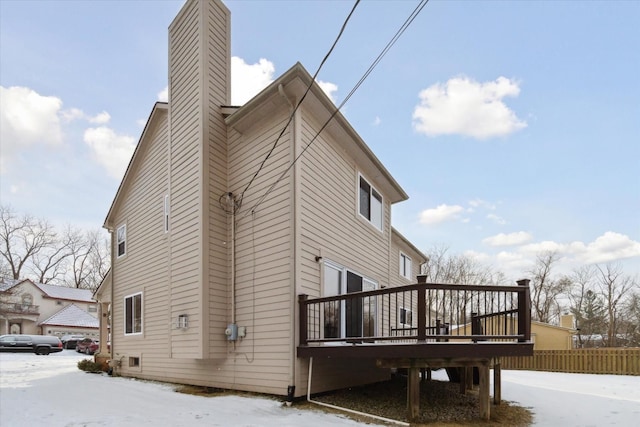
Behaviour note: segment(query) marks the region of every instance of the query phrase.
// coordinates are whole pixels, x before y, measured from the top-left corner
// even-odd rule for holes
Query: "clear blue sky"
[[[411,198],[393,207],[392,224],[425,252],[435,245],[449,247],[452,253],[469,253],[515,277],[524,275],[538,251],[555,249],[562,257],[560,267],[566,271],[587,263],[621,262],[629,275],[640,271],[640,1],[438,1],[431,1],[342,111]],[[45,218],[55,223],[100,228],[131,154],[154,102],[163,98],[167,83],[167,28],[184,1],[0,1],[0,78],[1,92],[0,200],[17,211]],[[298,61],[313,74],[354,3],[350,1],[225,1],[232,13],[232,49],[235,104],[243,102]],[[419,1],[364,1],[359,5],[342,38],[318,79],[337,103],[341,102]]]

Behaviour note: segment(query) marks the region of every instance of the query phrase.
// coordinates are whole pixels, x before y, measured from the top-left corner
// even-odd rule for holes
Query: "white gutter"
[[[369,417],[384,422],[403,426],[410,427],[410,423],[408,423],[379,416],[350,409],[329,404],[317,401],[311,400],[311,385],[313,365],[313,357],[311,357],[309,361],[309,370],[307,386],[307,402],[326,407],[333,409],[350,413],[361,416]]]

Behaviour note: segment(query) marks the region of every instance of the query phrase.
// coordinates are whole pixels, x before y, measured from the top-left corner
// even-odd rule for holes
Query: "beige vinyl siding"
[[[185,331],[172,330],[171,357],[200,358],[204,351],[200,336],[202,332],[204,314],[199,303],[202,298],[203,212],[202,205],[204,148],[202,142],[202,109],[203,105],[201,45],[199,2],[187,2],[180,15],[170,26],[169,62],[170,76],[170,123],[171,129],[170,202],[171,268],[170,275],[171,289],[170,304],[171,322],[180,314],[189,315],[189,328]]]
[[[209,323],[206,331],[209,349],[209,357],[224,358],[227,354],[227,345],[224,331],[228,321],[227,303],[229,284],[229,273],[228,269],[229,251],[228,218],[219,205],[220,196],[228,191],[227,172],[227,130],[221,110],[221,105],[228,105],[230,101],[230,31],[230,18],[228,10],[222,5],[210,3],[205,6],[206,10],[205,16],[208,21],[204,48],[206,61],[207,107],[209,114],[205,115],[207,129],[205,133],[208,137],[207,153],[208,169],[205,176],[208,180],[208,190],[205,194],[205,208],[208,213],[208,255],[205,259],[208,277],[204,284],[205,291],[208,295],[208,304],[202,308],[209,314]]]
[[[291,347],[291,309],[292,284],[291,280],[292,250],[292,218],[291,173],[286,176],[263,200],[252,215],[250,211],[291,162],[291,133],[289,129],[280,140],[278,145],[245,195],[237,218],[236,259],[236,317],[238,325],[247,327],[247,337],[235,344],[235,351],[230,355],[236,368],[234,380],[237,386],[281,395],[285,394],[290,381]],[[229,133],[229,186],[238,195],[252,178],[286,122],[287,110],[274,108],[270,122],[257,120],[241,134],[232,129]]]
[[[383,228],[382,233],[358,214],[358,176],[359,170],[354,160],[346,158],[336,148],[336,144],[324,132],[310,147],[301,159],[302,164],[300,176],[302,248],[303,253],[316,253],[337,262],[358,273],[377,281],[379,285],[386,285],[389,261],[388,257],[390,233],[389,220],[390,213],[389,204],[383,192]],[[318,293],[320,286],[319,268],[315,262],[303,258],[303,274],[312,281],[301,285],[307,290]],[[308,125],[309,118],[305,116],[302,125],[302,146],[306,145],[315,134],[316,123],[313,128]],[[366,180],[376,188],[380,188],[370,177],[363,175]]]
[[[300,252],[301,276],[297,285],[298,293],[306,293],[313,297],[322,294],[321,279],[322,262],[328,260],[336,262],[360,275],[376,281],[379,287],[387,284],[389,274],[390,206],[387,198],[375,180],[365,174],[362,176],[383,196],[383,227],[382,232],[358,214],[359,170],[356,159],[348,158],[339,147],[343,141],[334,141],[330,133],[323,132],[301,158],[299,182],[300,202]],[[322,379],[312,386],[318,392],[357,384],[362,381],[370,382],[387,378],[389,371],[374,369],[363,364],[351,365],[347,360],[328,365],[320,364],[314,368],[314,376]],[[321,126],[303,111],[302,115],[300,147],[305,147]],[[306,387],[308,361],[298,359],[296,375],[297,394],[303,394]],[[334,365],[347,366],[349,375],[340,369]],[[321,262],[315,262],[315,256],[322,256]]]
[[[166,309],[167,293],[168,238],[164,230],[164,196],[168,190],[167,168],[168,164],[168,138],[166,109],[158,108],[153,119],[150,123],[136,155],[136,163],[131,165],[127,185],[113,215],[114,224],[127,224],[127,249],[126,256],[115,260],[112,270],[114,281],[120,285],[114,288],[114,296],[112,328],[112,339],[119,355],[133,352],[150,351],[167,353],[168,344],[167,327],[169,320]],[[143,292],[143,335],[124,336],[124,297],[139,292]]]
[[[227,317],[226,308],[228,277],[227,219],[218,202],[220,196],[227,191],[226,128],[221,111],[221,106],[228,103],[229,95],[229,21],[228,11],[223,5],[212,2],[192,2],[187,4],[170,28],[171,122],[171,152],[172,270],[171,274],[172,292],[171,302],[172,320],[183,314],[190,316],[188,330],[173,331],[172,357],[199,358],[226,357],[226,342],[224,331]]]
[[[422,255],[418,253],[405,243],[401,237],[394,233],[392,235],[390,255],[390,286],[400,286],[417,283],[417,275],[420,274],[420,265],[425,261]],[[411,259],[411,280],[404,278],[400,273],[400,253],[403,253]]]

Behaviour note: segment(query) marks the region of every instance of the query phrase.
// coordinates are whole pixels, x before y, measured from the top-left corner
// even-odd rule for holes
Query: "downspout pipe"
[[[236,323],[236,270],[235,257],[236,229],[235,231],[236,223],[236,210],[235,201],[234,197],[232,193],[228,193],[228,202],[231,206],[231,312],[231,323],[235,325]]]
[[[311,385],[313,366],[313,357],[310,357],[309,364],[309,369],[307,387],[307,402],[321,406],[327,407],[332,409],[346,412],[361,416],[368,417],[387,423],[392,424],[403,426],[410,427],[410,423],[408,423],[379,416],[350,409],[329,404],[323,402],[315,401],[311,399]]]

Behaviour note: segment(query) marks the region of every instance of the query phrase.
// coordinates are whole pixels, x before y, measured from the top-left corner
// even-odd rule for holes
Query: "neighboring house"
[[[562,315],[560,319],[560,326],[534,321],[531,322],[531,338],[534,343],[534,350],[570,350],[576,347],[573,345],[577,331],[574,326],[574,315]]]
[[[426,256],[391,226],[391,206],[409,198],[339,111],[322,132],[317,134],[337,108],[299,62],[241,107],[230,107],[230,14],[219,0],[203,1],[188,0],[169,28],[169,103],[156,103],[104,222],[112,237],[112,269],[95,294],[101,308],[101,339],[105,339],[110,318],[111,357],[119,375],[296,397],[306,394],[310,360],[300,347],[318,343],[317,349],[340,353],[368,341],[359,338],[415,330],[426,317],[414,295],[419,284],[394,299],[381,300],[377,296],[415,283]],[[312,393],[386,379],[390,370],[377,367],[378,356],[373,353],[363,356],[318,356],[313,365]],[[335,301],[300,311],[305,298],[347,296],[359,292],[370,292],[356,301]],[[443,357],[464,346],[443,347]],[[276,146],[275,141],[293,112],[293,117]],[[293,109],[309,87],[309,93],[294,114]],[[490,348],[499,356],[502,343]],[[321,337],[315,341],[310,334],[315,330]]]
[[[97,336],[99,331],[99,323],[97,317],[97,304],[92,298],[92,291],[67,287],[36,283],[30,280],[0,279],[0,295],[2,295],[0,306],[0,334],[36,334],[61,336],[67,334],[83,334],[89,336]]]

